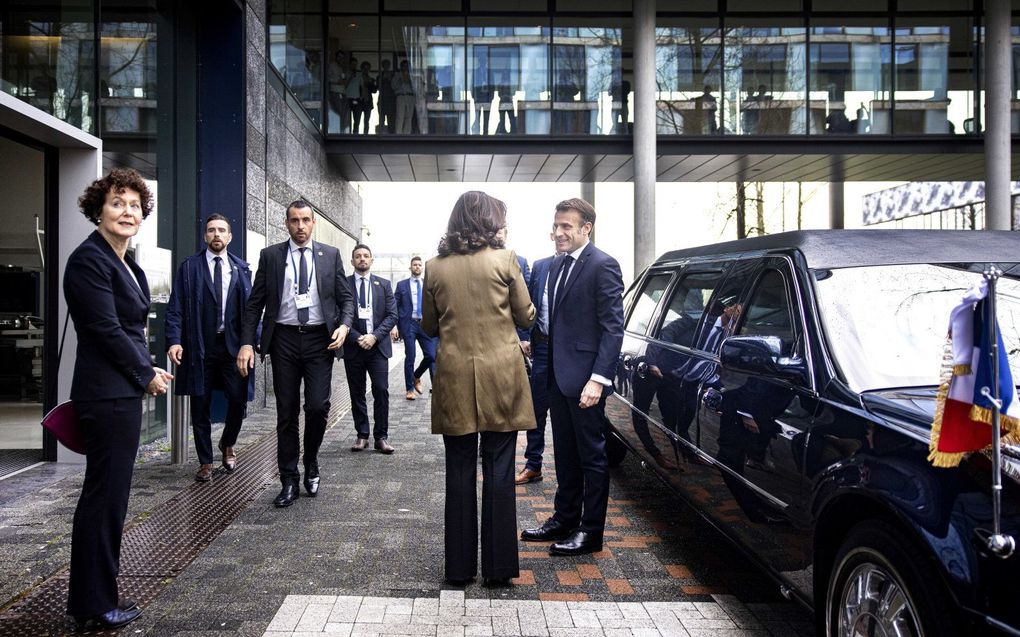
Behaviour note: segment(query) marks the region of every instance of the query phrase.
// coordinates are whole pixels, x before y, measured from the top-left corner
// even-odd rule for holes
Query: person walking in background
[[[191,417],[196,450],[200,465],[194,480],[205,483],[212,479],[213,455],[210,414],[213,389],[223,389],[227,402],[225,424],[219,444],[223,468],[229,473],[236,468],[235,444],[245,415],[246,402],[254,396],[254,374],[246,382],[236,367],[236,358],[241,342],[241,317],[251,292],[251,272],[248,263],[226,251],[232,239],[229,221],[221,214],[212,214],[206,220],[204,236],[206,248],[184,260],[177,270],[166,313],[166,339],[169,357],[177,367],[174,394],[191,396]]]
[[[387,133],[395,133],[396,97],[392,84],[395,74],[391,67],[391,59],[382,59],[381,64],[381,69],[378,76],[377,84],[379,92],[379,119],[380,131]]]
[[[517,522],[513,474],[513,460],[517,431],[534,428],[527,375],[515,327],[529,328],[536,315],[514,252],[505,249],[497,234],[507,223],[504,203],[482,192],[472,191],[462,194],[453,208],[445,237],[440,241],[437,257],[429,261],[426,273],[422,328],[427,334],[439,337],[438,372],[431,409],[432,433],[443,435],[446,457],[446,495],[444,519],[445,579],[453,585],[465,585],[475,577],[478,564],[477,459],[480,437],[482,465],[481,572],[487,586],[504,586],[520,574],[516,535]]]
[[[555,207],[554,230],[557,251],[565,254],[550,272],[550,290],[548,399],[553,432],[557,485],[553,516],[539,527],[522,531],[521,539],[527,541],[554,541],[549,550],[551,555],[577,555],[601,551],[602,547],[609,489],[609,478],[604,427],[604,404],[610,393],[623,340],[622,277],[618,261],[594,246],[589,239],[596,217],[594,208],[582,198],[564,200]]]
[[[152,364],[145,333],[150,304],[149,288],[144,272],[127,253],[129,242],[153,208],[153,196],[139,173],[129,169],[116,169],[90,185],[79,199],[80,210],[97,228],[71,254],[64,269],[63,292],[77,336],[77,348],[70,394],[86,444],[86,471],[73,522],[67,613],[74,618],[77,630],[114,629],[136,620],[142,612],[133,601],[119,599],[117,580],[122,535],[139,441],[144,395],[164,395],[173,376]]]
[[[549,274],[559,253],[535,261],[529,285],[529,295],[536,308],[536,320],[526,339],[522,341],[526,355],[531,358],[532,364],[530,380],[535,418],[536,428],[526,432],[527,443],[525,451],[526,465],[515,478],[515,484],[527,484],[543,480],[542,465],[545,446],[545,433],[548,408],[548,388],[549,294]]]
[[[395,296],[398,315],[398,326],[391,334],[393,340],[403,339],[405,350],[404,370],[406,395],[406,400],[415,400],[415,395],[424,393],[421,378],[426,370],[430,371],[430,377],[435,385],[435,341],[421,330],[423,280],[422,275],[423,267],[422,260],[418,255],[411,258],[410,270],[412,276],[397,283]],[[423,357],[421,363],[415,368],[416,344],[421,346]]]
[[[357,437],[351,451],[357,452],[368,448],[369,426],[366,399],[366,372],[370,378],[372,386],[375,449],[384,454],[391,454],[394,450],[388,441],[389,392],[388,387],[388,359],[392,357],[392,343],[389,332],[397,322],[396,305],[389,281],[369,273],[374,260],[368,245],[358,244],[352,252],[352,264],[354,271],[349,280],[356,299],[357,314],[342,351],[347,381],[351,394],[353,418]]]
[[[394,76],[391,82],[391,86],[394,92],[396,103],[396,111],[395,115],[396,127],[395,132],[399,134],[410,134],[415,104],[415,90],[413,80],[410,74],[408,60],[401,60],[399,70]]]
[[[371,64],[367,61],[363,61],[360,66],[361,88],[361,98],[358,103],[360,111],[360,115],[363,119],[363,134],[367,135],[370,131],[370,122],[371,114],[374,109],[373,96],[378,90],[378,85],[376,79],[372,77],[371,70]],[[359,115],[355,113],[355,121],[357,121]],[[356,128],[353,132],[357,133]]]
[[[263,322],[259,351],[271,355],[277,414],[277,457],[282,488],[273,503],[278,508],[290,506],[298,497],[300,444],[298,416],[301,405],[300,388],[304,381],[304,486],[309,497],[316,497],[320,480],[317,456],[324,434],[330,406],[332,367],[337,351],[343,344],[353,320],[354,301],[338,250],[334,247],[311,240],[316,218],[308,202],[297,200],[286,208],[286,223],[290,240],[261,249],[259,264],[242,323],[242,344],[237,355],[237,366],[246,379],[255,362],[254,348],[259,320]]]

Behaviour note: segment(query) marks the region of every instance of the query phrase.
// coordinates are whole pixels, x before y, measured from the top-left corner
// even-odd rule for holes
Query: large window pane
[[[553,107],[551,133],[561,135],[616,134],[629,118],[629,91],[624,84],[624,72],[622,66],[623,45],[621,19],[609,21],[557,21],[553,29],[553,64],[552,91]]]
[[[323,93],[324,57],[321,4],[318,0],[294,0],[286,2],[271,2],[269,29],[271,63],[282,75],[286,83],[314,122],[318,125],[322,122],[321,114]]]
[[[0,41],[0,79],[2,90],[86,132],[96,133],[96,96],[93,72],[96,64],[94,10],[93,2],[86,0],[64,0],[43,5],[12,5],[4,17],[3,32]]]
[[[468,129],[472,134],[490,135],[497,134],[548,134],[550,129],[549,51],[549,27],[532,20],[499,19],[471,19],[468,28],[468,86],[470,94]]]
[[[681,21],[662,18],[656,32],[657,131],[661,134],[713,134],[718,132],[718,94],[721,84],[722,39],[717,20]]]
[[[805,30],[798,19],[744,20],[729,21],[725,34],[725,89],[721,128],[726,133],[770,135],[803,134],[807,132],[808,110],[805,103]],[[818,117],[817,111],[825,105],[813,105],[811,117]],[[824,109],[820,115],[824,120]]]
[[[99,99],[101,110],[103,136],[120,133],[140,133],[154,137],[156,130],[156,102],[157,94],[156,55],[157,45],[154,1],[139,0],[135,2],[103,3],[99,68]]]
[[[329,21],[328,43],[329,61],[327,68],[326,90],[328,115],[327,132],[333,134],[374,134],[378,132],[395,132],[396,101],[393,85],[396,70],[395,59],[390,51],[380,56],[378,44],[378,18],[374,16],[332,16]]]
[[[897,18],[893,56],[890,61],[895,89],[894,104],[877,103],[872,112],[873,124],[892,118],[892,133],[899,135],[964,133],[965,121],[973,119],[975,108],[974,99],[976,59],[972,31],[972,20],[968,18]]]
[[[381,28],[383,57],[394,56],[396,70],[393,82],[396,103],[395,130],[397,134],[461,134],[465,132],[467,97],[466,85],[465,28],[463,19],[445,19],[401,17],[383,19]]]
[[[891,59],[892,39],[887,19],[881,18],[870,19],[846,19],[829,23],[825,20],[812,21],[810,51],[811,87],[810,100],[811,104],[810,133],[815,134],[848,134],[889,133],[886,122],[872,122],[870,115],[874,102],[883,102],[889,99],[891,92],[890,68],[883,62]]]

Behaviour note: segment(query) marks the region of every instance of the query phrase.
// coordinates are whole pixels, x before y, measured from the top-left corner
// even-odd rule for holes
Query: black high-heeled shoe
[[[117,608],[100,615],[88,617],[74,617],[75,629],[78,632],[86,632],[96,630],[104,630],[120,628],[134,621],[140,617],[142,613],[141,609],[136,607],[124,610]]]

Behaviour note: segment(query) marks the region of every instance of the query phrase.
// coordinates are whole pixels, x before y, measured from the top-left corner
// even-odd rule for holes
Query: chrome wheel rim
[[[919,637],[921,633],[917,615],[910,598],[900,581],[886,569],[874,563],[868,562],[857,566],[845,581],[839,600],[837,634],[841,637]]]

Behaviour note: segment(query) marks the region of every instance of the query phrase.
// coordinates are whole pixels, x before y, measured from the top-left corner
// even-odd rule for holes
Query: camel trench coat
[[[432,433],[455,436],[485,431],[502,432],[532,429],[536,426],[528,376],[515,327],[531,327],[536,315],[516,256],[511,250],[485,248],[468,255],[453,254],[431,259],[426,263],[422,307],[422,328],[429,336],[439,336],[431,411]]]

